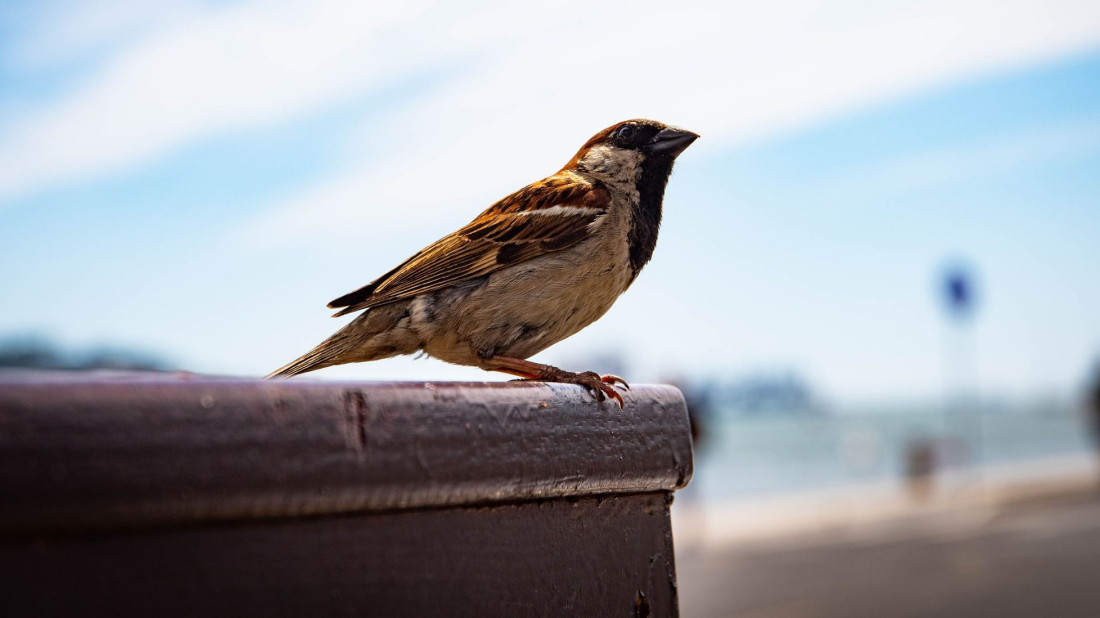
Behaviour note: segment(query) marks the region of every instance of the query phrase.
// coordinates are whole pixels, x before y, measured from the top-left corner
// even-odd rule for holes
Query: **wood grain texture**
[[[386,384],[224,380],[186,376],[10,374],[0,377],[0,600],[6,616],[676,616],[677,601],[669,509],[672,491],[686,484],[693,468],[684,398],[671,387],[636,387],[626,398],[626,410],[596,402],[580,387],[523,383],[471,384]]]
[[[673,387],[637,387],[626,395],[625,411],[606,403],[600,406],[581,387],[526,383],[448,384],[229,380],[171,377],[33,377],[14,375],[0,378],[0,523],[0,535],[36,530],[144,526],[183,522],[293,516],[511,502],[555,497],[669,491],[685,486],[692,473],[691,445],[683,397]]]

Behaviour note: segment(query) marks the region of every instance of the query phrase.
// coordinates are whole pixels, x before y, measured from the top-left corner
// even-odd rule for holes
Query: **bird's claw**
[[[629,384],[622,378],[613,374],[608,374],[600,376],[602,382],[615,386],[621,386],[625,390],[630,390],[631,388]]]
[[[577,378],[577,383],[589,389],[597,399],[602,402],[609,397],[616,402],[620,410],[624,409],[625,403],[623,397],[605,377],[590,371],[576,374]],[[615,376],[606,376],[608,377],[615,378]],[[626,382],[618,378],[619,381]]]

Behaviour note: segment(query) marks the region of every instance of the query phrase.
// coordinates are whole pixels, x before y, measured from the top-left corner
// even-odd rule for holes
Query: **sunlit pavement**
[[[1077,491],[1050,493],[984,506],[974,505],[842,530],[823,530],[728,543],[713,549],[701,546],[678,549],[677,564],[681,607],[683,616],[821,617],[886,616],[1100,616],[1100,494],[1079,486]]]

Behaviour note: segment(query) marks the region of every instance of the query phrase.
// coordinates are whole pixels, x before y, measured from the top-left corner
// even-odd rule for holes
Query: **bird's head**
[[[588,174],[606,183],[614,185],[634,185],[647,180],[666,180],[671,172],[675,158],[700,136],[695,133],[646,119],[635,119],[618,123],[598,133],[586,142],[565,168]]]

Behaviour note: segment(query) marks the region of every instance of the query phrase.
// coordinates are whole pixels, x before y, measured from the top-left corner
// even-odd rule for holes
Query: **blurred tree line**
[[[43,336],[31,334],[19,334],[0,338],[0,369],[86,370],[103,369],[141,371],[171,371],[176,369],[175,365],[155,354],[115,345],[98,345],[83,349],[66,348]]]

